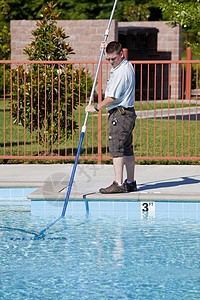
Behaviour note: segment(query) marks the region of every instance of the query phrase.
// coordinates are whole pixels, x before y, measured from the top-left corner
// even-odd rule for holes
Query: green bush
[[[39,136],[39,141],[42,146],[47,141],[47,151],[50,152],[51,138],[55,142],[59,137],[62,141],[65,137],[69,138],[78,127],[75,121],[72,121],[72,106],[74,110],[79,104],[79,99],[87,98],[86,91],[86,86],[92,86],[92,81],[83,69],[76,69],[72,70],[72,64],[67,64],[66,71],[63,65],[59,70],[58,66],[53,68],[49,65],[40,64],[39,69],[39,78],[38,75],[38,67],[35,63],[32,68],[30,66],[27,72],[25,71],[23,66],[21,65],[13,71],[12,76],[13,76],[12,105],[13,118],[16,123],[19,123],[30,131],[36,131]],[[82,85],[79,91],[79,83]],[[26,82],[24,82],[24,78],[26,78]]]
[[[5,0],[0,0],[0,60],[4,60],[9,59],[10,53],[10,32],[6,22],[7,17],[9,14],[8,12],[10,7],[9,6],[6,2]]]
[[[87,90],[90,91],[92,87],[92,80],[88,72],[85,71],[84,68],[73,68],[71,64],[50,64],[30,64],[26,70],[22,65],[12,71],[12,77],[13,82],[12,89],[12,109],[14,121],[24,126],[31,131],[35,131],[41,145],[47,144],[47,154],[51,149],[51,141],[62,140],[66,137],[70,138],[78,127],[72,115],[74,110],[79,104],[80,99],[87,99]],[[67,61],[69,54],[73,54],[73,50],[65,40],[67,37],[62,28],[56,26],[56,20],[59,15],[53,12],[56,5],[49,2],[48,7],[43,10],[42,15],[43,19],[37,22],[37,29],[32,32],[34,38],[29,47],[25,47],[24,53],[29,56],[29,60],[44,61]]]
[[[3,64],[0,64],[0,97],[3,97],[5,92],[6,96],[8,94],[10,94],[10,68],[9,70],[6,64],[5,66],[5,70]],[[4,79],[5,77],[5,81],[4,83]]]
[[[200,88],[200,65],[198,65],[198,70],[197,72],[197,68],[196,65],[192,65],[192,77],[191,81],[192,80],[191,84],[191,88],[193,89]],[[197,86],[196,84],[197,74],[198,71],[198,81]]]

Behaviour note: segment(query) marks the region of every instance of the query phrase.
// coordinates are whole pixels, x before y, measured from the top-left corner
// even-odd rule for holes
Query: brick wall
[[[57,25],[62,27],[65,31],[65,33],[70,36],[67,40],[72,48],[74,48],[75,55],[71,55],[71,60],[85,60],[83,61],[92,60],[98,60],[100,52],[99,49],[101,41],[104,39],[104,35],[108,24],[108,20],[67,20],[63,21],[58,21]],[[36,28],[36,22],[29,20],[13,20],[10,27],[11,29],[11,60],[26,60],[27,56],[23,54],[24,47],[30,44],[32,38],[31,31]],[[117,39],[117,21],[113,20],[110,30],[108,41]]]
[[[99,46],[101,41],[103,40],[104,34],[108,24],[108,20],[67,20],[63,21],[58,21],[57,24],[65,29],[66,34],[70,36],[68,40],[70,44],[75,50],[74,60],[96,60],[99,56]],[[118,27],[150,27],[159,29],[158,36],[158,51],[168,51],[172,53],[171,60],[177,60],[181,59],[181,51],[182,47],[181,43],[181,27],[179,26],[173,28],[165,24],[166,22],[159,21],[143,22],[119,22],[113,20],[110,30],[108,41],[118,39]],[[36,22],[28,20],[20,20],[14,21],[11,21],[11,60],[22,60],[27,57],[23,54],[23,48],[29,44],[32,38],[31,31],[36,28]]]
[[[75,55],[71,55],[71,60],[78,61],[94,61],[92,60],[98,61],[100,52],[99,49],[100,44],[103,39],[106,28],[108,24],[108,20],[64,20],[57,22],[57,25],[62,27],[69,36],[68,40],[71,47],[74,48]],[[159,29],[158,35],[157,50],[163,52],[171,52],[171,60],[177,60],[181,59],[182,40],[181,33],[181,27],[178,26],[174,28],[165,24],[166,23],[161,21],[143,22],[118,22],[117,20],[113,20],[110,30],[108,41],[114,40],[118,40],[118,27],[150,27]],[[23,54],[24,47],[30,44],[32,38],[31,31],[36,28],[36,22],[28,20],[20,20],[14,21],[11,21],[11,60],[26,60],[27,56]],[[181,84],[181,71],[172,66],[171,71],[171,83],[170,81],[171,98],[178,97],[180,96]]]

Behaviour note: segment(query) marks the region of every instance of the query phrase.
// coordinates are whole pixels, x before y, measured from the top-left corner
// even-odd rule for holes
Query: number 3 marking
[[[149,210],[148,205],[148,203],[144,203],[142,204],[143,208],[142,211],[145,212],[147,212]]]

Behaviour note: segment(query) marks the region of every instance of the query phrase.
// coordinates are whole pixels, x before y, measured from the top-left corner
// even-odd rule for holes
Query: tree
[[[200,0],[160,0],[160,7],[162,10],[165,19],[173,21],[172,22],[172,26],[176,27],[178,23],[179,24],[187,31],[191,30],[192,31],[196,32],[197,35],[200,39]],[[188,42],[193,50],[195,52],[200,54],[200,44],[198,40],[196,41]]]
[[[65,137],[70,138],[78,127],[73,117],[73,111],[79,104],[79,98],[86,99],[88,90],[92,87],[92,80],[88,73],[84,71],[84,68],[77,69],[73,68],[71,64],[60,65],[60,64],[41,64],[32,64],[26,69],[22,65],[12,71],[13,88],[12,95],[12,109],[14,121],[21,124],[32,132],[34,130],[37,134],[41,145],[46,145],[47,153],[50,153],[52,138],[54,142],[58,140],[62,141]],[[36,22],[37,27],[32,33],[34,38],[29,46],[24,48],[24,53],[29,56],[28,60],[45,61],[66,61],[73,52],[73,50],[66,41],[68,37],[62,28],[56,26],[56,21],[60,15],[53,11],[57,5],[50,2],[47,7],[42,10],[42,20]]]
[[[10,33],[9,28],[6,23],[5,21],[7,14],[8,16],[8,11],[9,7],[5,1],[6,0],[0,0],[0,60],[5,60],[9,59],[10,55]],[[5,69],[4,71],[4,67],[1,63],[0,68],[0,95],[8,94],[10,90],[9,85],[10,78],[9,75],[9,71],[6,65],[5,64]],[[7,83],[8,84],[4,85],[4,76]]]
[[[56,21],[60,14],[55,14],[54,10],[57,5],[50,2],[47,7],[43,9],[41,16],[42,16],[42,20],[36,21],[37,29],[31,32],[34,38],[29,46],[24,48],[24,54],[28,55],[30,60],[67,60],[70,54],[74,54],[73,49],[70,47],[68,41],[66,44],[65,40],[70,37],[67,36],[62,28],[56,26]]]
[[[5,0],[8,5],[9,5],[8,16],[6,19],[6,21],[15,20],[20,20],[24,19],[33,20],[38,19],[40,18],[41,10],[47,5],[47,1],[45,0],[36,0],[32,1],[28,0]]]
[[[124,14],[128,21],[146,21],[148,20],[150,16],[150,12],[149,8],[147,4],[140,4],[138,5],[130,6],[126,12]]]
[[[113,6],[114,0],[75,0],[59,0],[55,9],[56,13],[60,11],[62,16],[58,17],[67,20],[92,19],[109,19],[111,11]],[[27,0],[6,0],[6,1],[10,7],[9,10],[9,20],[13,20],[26,19],[31,20],[40,19],[41,10],[46,4],[47,0],[37,0],[33,1]],[[113,17],[119,21],[127,21],[126,14],[130,7],[136,7],[136,11],[140,6],[146,5],[148,6],[150,13],[148,20],[161,20],[161,15],[157,3],[158,0],[119,0]]]
[[[4,60],[9,58],[10,50],[10,34],[8,26],[6,26],[5,19],[8,14],[9,7],[5,0],[0,0],[0,59]]]

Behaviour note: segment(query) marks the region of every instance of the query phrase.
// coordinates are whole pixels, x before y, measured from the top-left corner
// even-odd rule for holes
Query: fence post
[[[101,110],[98,114],[98,164],[101,164],[102,160],[102,112]],[[102,65],[101,65],[99,70],[98,79],[98,102],[99,104],[102,100]]]
[[[128,49],[127,48],[123,48],[124,57],[128,60]]]
[[[191,63],[186,63],[186,75],[185,92],[185,99],[188,100],[190,99],[191,95],[191,87],[192,71],[191,73],[192,68]],[[186,60],[192,60],[192,51],[190,47],[187,47],[186,50]]]

